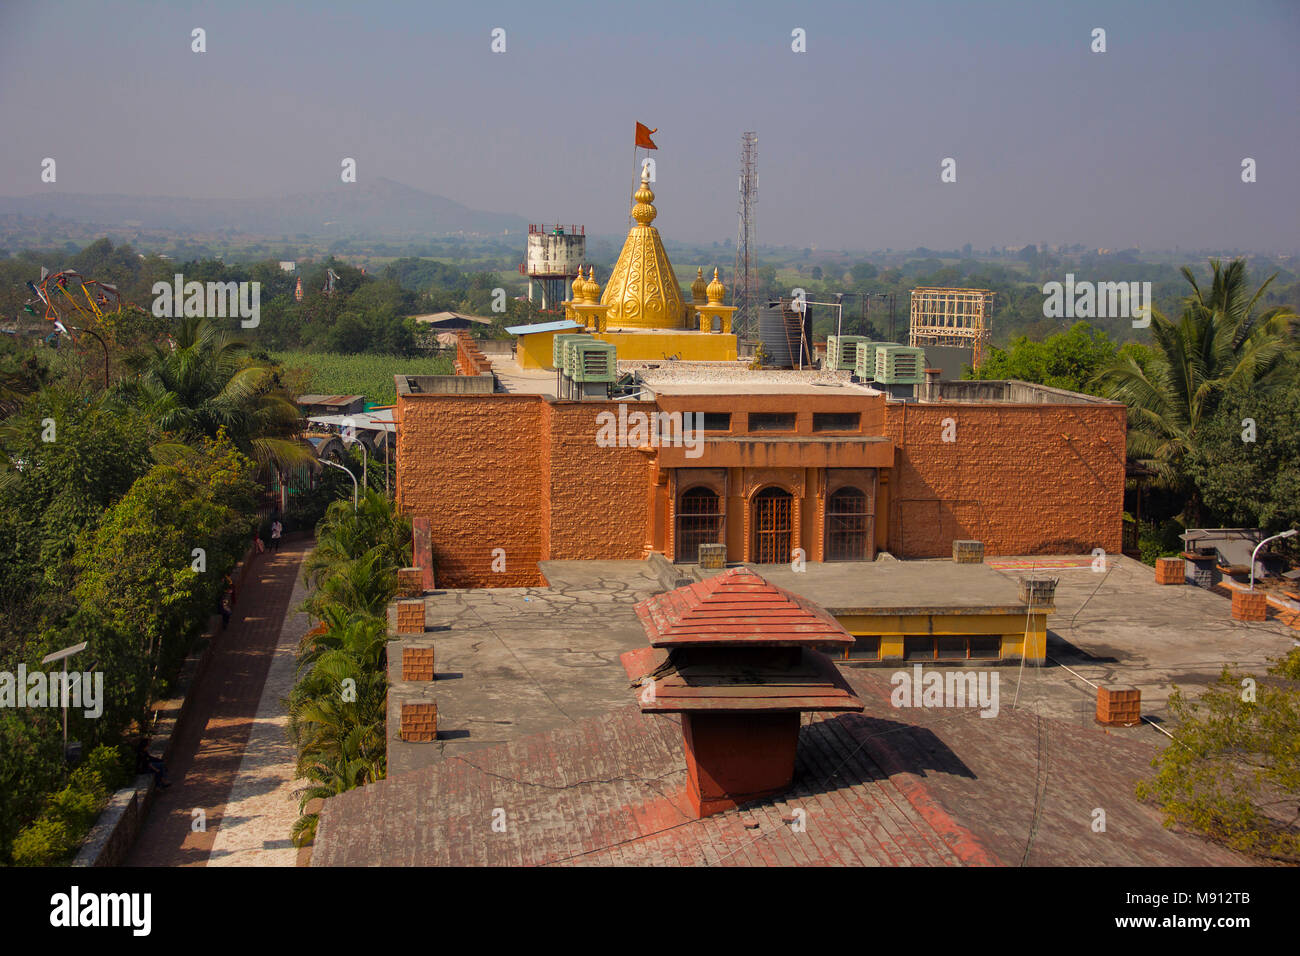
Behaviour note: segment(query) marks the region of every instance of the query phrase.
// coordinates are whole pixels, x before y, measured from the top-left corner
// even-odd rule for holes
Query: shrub
[[[71,856],[79,839],[75,838],[64,820],[53,817],[41,817],[19,834],[13,844],[13,861],[16,866],[51,866],[58,865]]]
[[[19,833],[13,844],[13,862],[20,866],[53,866],[66,863],[75,853],[114,791],[125,782],[127,775],[124,752],[120,748],[103,745],[94,749],[70,775],[68,785],[50,797],[40,817]]]

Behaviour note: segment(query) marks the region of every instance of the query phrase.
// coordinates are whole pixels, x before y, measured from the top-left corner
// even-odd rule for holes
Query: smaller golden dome
[[[692,299],[694,304],[703,304],[706,300],[706,281],[703,276],[702,267],[697,269],[697,277],[691,286]]]
[[[720,281],[718,268],[715,267],[713,279],[708,285],[706,292],[709,305],[723,305],[726,290],[724,284]]]
[[[571,301],[580,303],[583,299],[583,290],[585,285],[585,281],[582,275],[582,270],[580,266],[579,272],[573,281],[571,287]]]
[[[589,267],[587,280],[584,284],[585,299],[588,304],[598,304],[601,291],[601,287],[594,279],[594,267]]]

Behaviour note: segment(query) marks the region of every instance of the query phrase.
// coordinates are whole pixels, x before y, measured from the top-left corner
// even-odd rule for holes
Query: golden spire
[[[706,301],[706,281],[703,276],[702,267],[697,269],[697,276],[691,287],[693,304],[704,304]]]
[[[713,279],[708,285],[706,291],[709,305],[722,305],[726,291],[724,284],[720,281],[718,268],[715,267]]]
[[[605,285],[601,303],[609,306],[608,323],[610,327],[657,329],[674,329],[683,327],[687,312],[681,289],[656,228],[651,224],[658,215],[653,203],[655,196],[649,185],[649,172],[647,167],[642,169],[641,182],[632,197],[635,202],[631,213],[637,224],[632,226],[619,257]]]
[[[658,215],[653,203],[656,194],[649,188],[648,168],[643,168],[640,188],[632,195],[636,203],[632,210],[632,216],[641,226],[649,226]]]

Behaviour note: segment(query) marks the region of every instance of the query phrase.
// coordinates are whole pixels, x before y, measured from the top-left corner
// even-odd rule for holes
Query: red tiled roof
[[[756,644],[774,646],[850,645],[854,639],[828,612],[798,596],[769,583],[748,568],[739,567],[691,585],[666,592],[641,602],[635,609],[654,648],[717,646]]]
[[[686,770],[678,717],[641,715],[633,705],[559,729],[444,758],[433,766],[403,773],[325,800],[311,865],[634,865],[638,866],[945,865],[999,864],[1121,866],[1239,866],[1257,861],[1163,826],[1159,814],[1133,797],[1133,781],[1149,774],[1153,746],[1025,711],[1004,710],[996,719],[981,719],[975,711],[891,707],[889,674],[865,669],[846,675],[868,707],[867,715],[807,716],[801,729],[793,788],[779,796],[697,820],[685,800]],[[1096,806],[1106,806],[1110,836],[1096,833],[1087,825]],[[492,828],[496,809],[505,810],[505,831]],[[802,815],[802,832],[788,822]],[[1050,738],[1050,769],[1043,764]]]
[[[997,865],[998,858],[928,798],[918,781],[905,788],[876,759],[880,728],[856,715],[815,722],[802,728],[794,787],[784,794],[699,820],[687,800],[682,732],[676,717],[647,717],[629,707],[561,729],[443,760],[439,765],[401,774],[326,800],[311,860],[313,866],[366,865],[432,866],[481,865],[791,866],[796,865]]]

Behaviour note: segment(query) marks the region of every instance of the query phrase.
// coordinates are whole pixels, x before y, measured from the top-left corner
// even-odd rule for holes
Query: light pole
[[[1255,563],[1256,557],[1260,549],[1270,541],[1280,539],[1294,537],[1297,533],[1297,529],[1291,529],[1286,531],[1262,540],[1255,548],[1252,553],[1251,561],[1250,582],[1250,590],[1254,591],[1254,579]]]
[[[354,514],[357,510],[358,500],[358,491],[357,480],[352,472],[343,465],[321,458],[319,460],[321,464],[341,470],[345,471],[353,481],[354,487]]]
[[[68,693],[67,658],[83,650],[88,646],[86,641],[46,655],[40,663],[45,664],[60,660],[63,662],[63,676],[61,697],[63,716],[63,749],[65,761],[67,757],[67,715]]]

